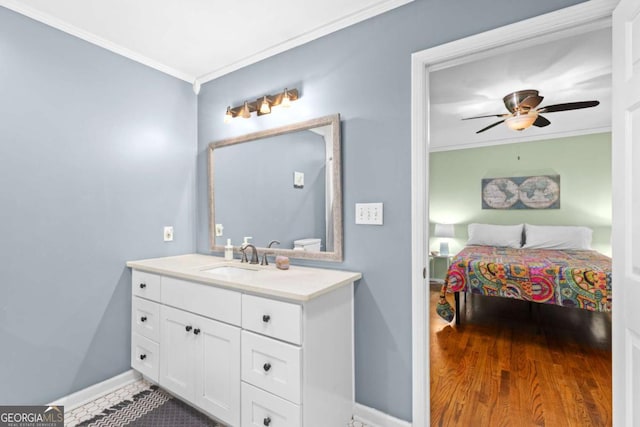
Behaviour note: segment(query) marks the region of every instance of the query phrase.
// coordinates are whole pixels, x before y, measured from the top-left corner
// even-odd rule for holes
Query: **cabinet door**
[[[196,343],[196,353],[195,404],[226,423],[235,426],[240,424],[240,328],[198,316],[193,326],[199,330]]]
[[[160,385],[183,398],[192,401],[194,397],[194,382],[196,374],[196,367],[194,363],[195,348],[198,336],[194,332],[194,315],[186,312],[168,307],[162,305],[161,310],[160,370]]]

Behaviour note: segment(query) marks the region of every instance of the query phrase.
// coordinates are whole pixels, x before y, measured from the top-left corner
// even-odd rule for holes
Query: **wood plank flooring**
[[[461,295],[461,325],[449,324],[438,317],[434,308],[438,298],[439,286],[432,285],[430,294],[431,426],[554,426],[612,426],[611,391],[611,314],[539,304],[530,305],[526,302],[502,298],[468,295],[465,301]],[[449,302],[453,305],[453,295],[448,295]]]

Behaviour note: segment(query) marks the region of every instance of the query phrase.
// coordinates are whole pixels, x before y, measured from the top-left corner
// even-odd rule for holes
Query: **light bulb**
[[[231,110],[229,106],[228,105],[226,112],[224,116],[224,123],[228,123],[232,120],[233,116],[231,112]]]
[[[521,131],[532,126],[538,117],[538,114],[536,110],[521,114],[518,113],[514,116],[510,117],[505,120],[505,124],[512,130]]]
[[[264,96],[262,101],[260,105],[260,110],[259,110],[261,114],[267,114],[271,113],[271,109],[269,101],[268,101],[266,96]]]
[[[282,99],[281,104],[282,107],[287,108],[291,106],[291,102],[289,94],[287,88],[285,88]]]
[[[247,119],[251,117],[249,106],[247,101],[245,101],[241,111],[240,114],[242,117]]]

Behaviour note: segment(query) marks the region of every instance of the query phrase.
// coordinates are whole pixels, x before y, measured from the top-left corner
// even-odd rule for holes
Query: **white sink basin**
[[[219,266],[213,267],[202,270],[203,272],[211,275],[218,278],[228,280],[243,280],[252,279],[261,270],[255,268],[240,266],[221,265]]]

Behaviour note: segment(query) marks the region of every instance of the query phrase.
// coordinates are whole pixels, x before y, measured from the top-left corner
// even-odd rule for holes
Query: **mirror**
[[[252,236],[251,242],[261,253],[272,239],[281,242],[270,249],[268,253],[296,258],[332,261],[342,261],[342,211],[340,122],[339,113],[303,122],[214,142],[209,145],[210,246],[212,251],[222,252],[228,238],[237,251],[245,236]],[[217,233],[222,226],[222,236]]]

